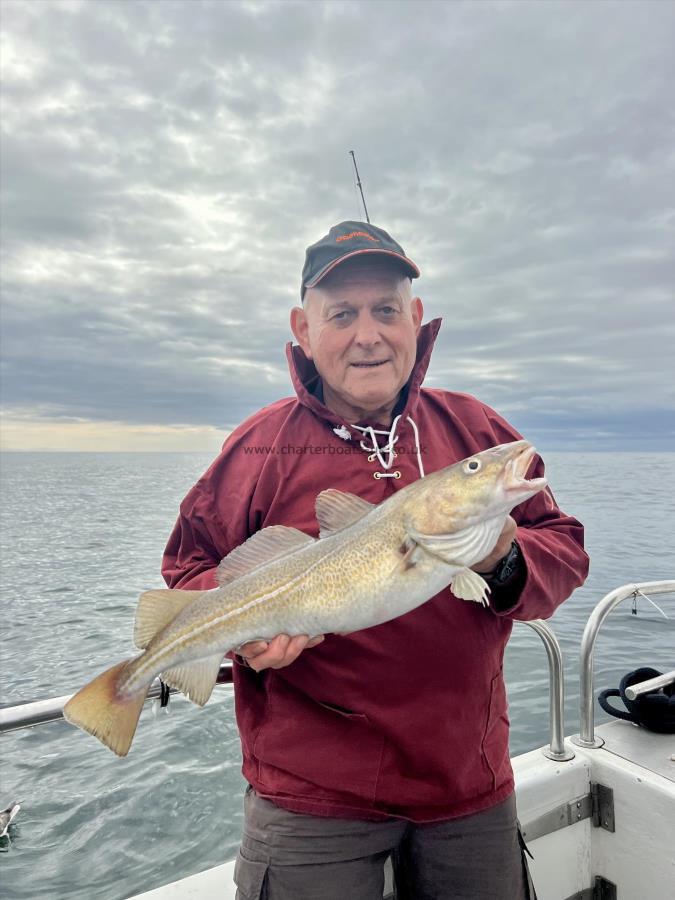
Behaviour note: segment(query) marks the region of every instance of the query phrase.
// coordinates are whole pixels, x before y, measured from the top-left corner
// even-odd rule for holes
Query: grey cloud
[[[592,439],[618,447],[639,430],[656,446],[672,445],[673,233],[675,214],[671,85],[675,78],[670,42],[675,15],[670,3],[535,3],[105,2],[89,3],[5,4],[3,175],[3,395],[7,408],[137,423],[231,424],[290,390],[283,357],[288,309],[296,300],[304,248],[337,220],[360,216],[346,152],[355,146],[373,220],[389,228],[423,269],[419,287],[429,313],[446,317],[430,373],[430,384],[475,392],[556,447]]]

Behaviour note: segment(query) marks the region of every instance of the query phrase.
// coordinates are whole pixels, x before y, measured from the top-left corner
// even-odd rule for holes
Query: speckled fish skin
[[[65,707],[66,718],[98,737],[121,756],[128,750],[136,723],[127,740],[111,736],[116,727],[110,716],[98,724],[90,721],[104,695],[97,697],[93,685],[108,678],[105,689],[111,702],[123,705],[131,698],[143,697],[157,674],[202,706],[211,694],[222,655],[254,639],[270,639],[278,634],[298,635],[343,634],[377,625],[413,610],[451,583],[455,596],[486,603],[487,584],[468,568],[485,558],[494,547],[511,509],[546,486],[545,479],[524,479],[535,449],[524,440],[488,449],[406,486],[377,507],[338,491],[327,491],[317,497],[317,514],[322,536],[318,540],[281,526],[259,532],[221,563],[222,576],[232,578],[221,586],[204,592],[158,591],[142,595],[137,616],[136,642],[145,652],[107,672],[86,687]],[[237,578],[237,559],[267,542],[274,546],[278,535],[292,546],[277,559],[266,561]],[[185,594],[185,606],[169,621],[161,623],[162,595],[179,602]],[[202,664],[202,671],[196,683],[192,675]],[[152,619],[159,614],[161,627]]]

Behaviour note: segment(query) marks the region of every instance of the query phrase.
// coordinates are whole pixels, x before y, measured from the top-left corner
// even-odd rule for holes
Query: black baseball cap
[[[305,290],[318,284],[329,272],[346,259],[365,254],[380,254],[398,259],[411,279],[421,276],[416,264],[407,257],[402,247],[384,230],[368,223],[357,221],[346,221],[333,226],[326,236],[307,248],[304,267],[302,273],[301,297],[304,298]]]

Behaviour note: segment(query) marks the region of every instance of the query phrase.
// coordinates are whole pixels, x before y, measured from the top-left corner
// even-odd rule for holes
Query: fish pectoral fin
[[[164,671],[161,675],[161,679],[169,685],[185,694],[190,701],[200,706],[204,706],[210,697],[216,682],[223,658],[223,652],[212,656],[193,661]]]
[[[165,627],[188,605],[202,595],[205,591],[193,590],[169,589],[158,589],[145,592],[140,596],[137,608],[134,629],[134,641],[136,646],[141,649],[145,649],[152,639]]]
[[[251,572],[257,568],[289,554],[314,542],[314,538],[299,530],[291,527],[276,525],[267,527],[253,535],[227,555],[218,566],[216,577],[219,584],[223,585]]]
[[[403,543],[399,549],[402,559],[401,558],[402,568],[404,573],[414,568],[423,556],[423,551],[420,546],[413,541],[410,537],[406,537]]]
[[[489,586],[482,576],[476,572],[468,568],[462,568],[456,573],[451,582],[451,588],[453,595],[459,599],[479,602],[485,606],[489,605],[488,594],[490,590]]]
[[[361,519],[374,509],[375,505],[353,494],[330,488],[323,491],[317,496],[315,506],[315,514],[320,527],[320,538],[325,538],[348,527]]]

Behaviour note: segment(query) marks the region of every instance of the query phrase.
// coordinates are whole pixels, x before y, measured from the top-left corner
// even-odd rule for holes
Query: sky
[[[297,304],[305,248],[342,219],[362,219],[348,150],[355,149],[372,222],[390,231],[423,272],[415,285],[429,318],[444,317],[426,385],[472,393],[498,410],[542,450],[675,450],[675,53],[674,2],[293,2],[172,2],[168,0],[2,0],[2,180],[1,447],[12,450],[218,450],[227,433],[255,410],[292,392],[285,359],[289,310]]]

